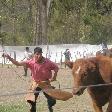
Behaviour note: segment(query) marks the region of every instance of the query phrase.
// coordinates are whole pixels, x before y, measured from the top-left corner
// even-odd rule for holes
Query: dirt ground
[[[5,67],[0,66],[0,106],[1,104],[3,105],[7,103],[11,104],[15,102],[23,102],[25,101],[24,96],[26,94],[24,94],[27,90],[29,88],[31,76],[29,71],[28,76],[23,76],[24,73],[23,68],[24,67],[8,66],[3,66]],[[94,112],[92,105],[92,103],[90,97],[87,92],[86,90],[83,95],[79,96],[75,96],[72,98],[66,101],[59,101],[58,99],[57,103],[54,108],[54,112],[88,112]],[[64,91],[68,91],[72,92],[73,82],[72,78],[71,71],[69,68],[63,69],[65,68],[61,68],[59,71],[57,79],[58,81],[52,83],[52,85],[56,86],[58,89],[60,84],[60,88],[64,90]],[[45,96],[44,98],[42,94],[40,94],[40,98],[39,96],[37,103],[38,101],[38,106],[41,105],[43,105],[41,110],[43,111],[41,112],[47,112],[47,106]],[[104,109],[104,111],[106,107],[105,105]]]

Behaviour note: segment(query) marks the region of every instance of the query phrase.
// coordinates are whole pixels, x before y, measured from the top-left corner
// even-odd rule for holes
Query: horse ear
[[[73,62],[68,61],[64,63],[68,66],[68,67],[72,69],[73,67]]]

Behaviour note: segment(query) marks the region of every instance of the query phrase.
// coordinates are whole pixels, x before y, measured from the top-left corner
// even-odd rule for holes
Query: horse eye
[[[81,77],[82,82],[85,82],[87,79],[87,73],[83,73],[82,78]]]
[[[87,77],[87,73],[84,73],[84,76]]]

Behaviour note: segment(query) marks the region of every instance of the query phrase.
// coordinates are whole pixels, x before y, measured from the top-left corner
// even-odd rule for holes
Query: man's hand
[[[58,71],[54,72],[54,74],[50,80],[50,82],[55,81],[56,81],[57,76],[57,72]]]
[[[8,54],[4,53],[3,52],[2,57],[6,57],[6,58],[10,60],[8,61],[10,61],[17,66],[22,66],[26,67],[26,63],[22,62],[19,62],[9,56]]]
[[[3,53],[2,56],[3,57],[5,58],[5,56],[8,60],[10,57],[7,53]]]
[[[52,77],[50,80],[50,82],[56,81],[56,77]]]

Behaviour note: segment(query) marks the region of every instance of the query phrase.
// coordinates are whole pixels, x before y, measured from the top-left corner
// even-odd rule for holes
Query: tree
[[[51,1],[52,0],[37,0],[36,3],[37,4],[36,7],[36,12],[37,14],[35,16],[36,20],[35,18],[36,22],[35,20],[36,24],[35,29],[35,37],[34,42],[36,43],[33,43],[37,45],[42,44],[47,44],[47,30],[48,26],[47,28],[48,24],[48,17],[49,9]]]

